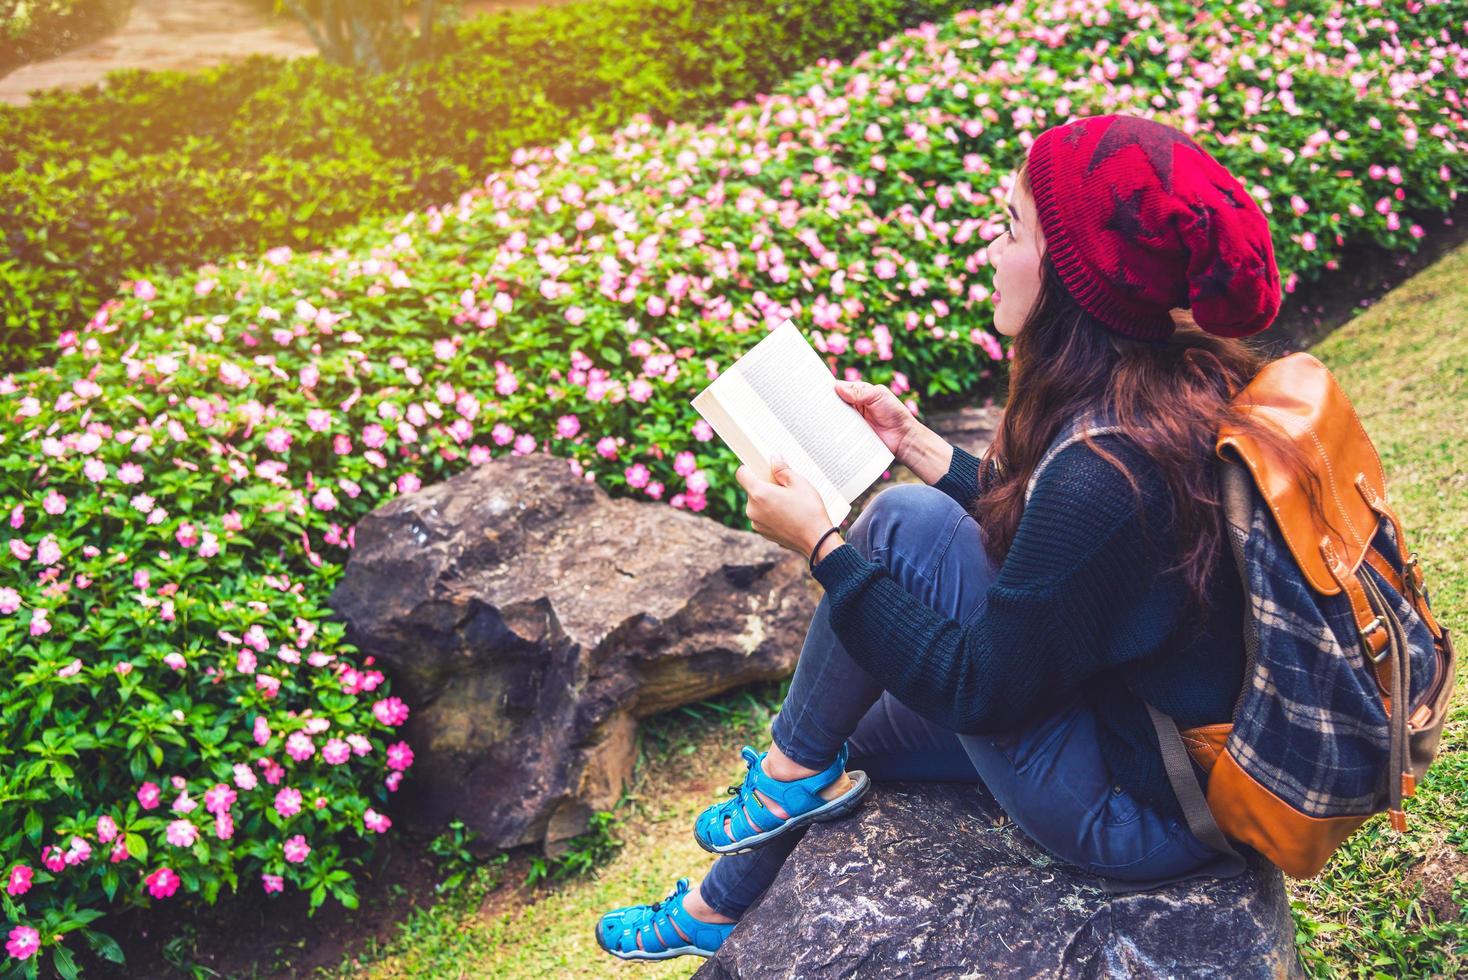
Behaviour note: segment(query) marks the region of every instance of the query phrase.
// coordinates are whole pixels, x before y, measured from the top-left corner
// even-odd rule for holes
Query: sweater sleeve
[[[1081,442],[1058,454],[1036,484],[1010,550],[979,611],[963,623],[935,611],[896,582],[883,565],[869,560],[848,543],[833,549],[813,571],[828,595],[832,628],[853,658],[904,704],[953,731],[971,734],[995,733],[1016,728],[1048,706],[1060,704],[1100,670],[1154,654],[1178,624],[1181,610],[1177,590],[1159,587],[1158,578],[1170,555],[1165,541],[1159,543],[1156,526],[1169,498],[1152,461],[1120,440],[1107,439],[1107,448],[1126,463],[1147,495],[1140,509],[1124,476]],[[1145,540],[1140,529],[1144,519],[1151,534]]]
[[[947,494],[960,504],[966,508],[979,497],[979,473],[981,460],[956,444],[950,444],[953,451],[949,469],[933,486]]]

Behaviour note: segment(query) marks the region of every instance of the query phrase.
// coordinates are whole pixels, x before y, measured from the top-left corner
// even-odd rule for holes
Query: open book
[[[769,454],[779,452],[795,472],[809,479],[822,495],[832,526],[839,526],[851,511],[851,505],[890,465],[895,458],[872,430],[863,416],[836,393],[834,375],[792,320],[786,319],[695,397],[691,403],[746,466],[770,480]]]

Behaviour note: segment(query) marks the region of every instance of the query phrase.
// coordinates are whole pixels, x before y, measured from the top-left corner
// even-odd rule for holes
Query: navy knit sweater
[[[853,658],[899,700],[936,723],[962,734],[994,734],[1031,722],[1077,693],[1089,702],[1097,715],[1101,753],[1118,783],[1140,799],[1181,818],[1141,696],[1174,718],[1180,728],[1229,721],[1244,673],[1243,596],[1230,551],[1225,545],[1213,573],[1208,613],[1186,616],[1186,585],[1180,573],[1160,574],[1181,557],[1173,532],[1171,495],[1158,465],[1130,441],[1113,432],[1092,437],[1125,463],[1144,490],[1144,507],[1136,508],[1131,488],[1113,466],[1080,441],[1057,454],[1035,484],[1009,552],[987,594],[986,608],[966,625],[935,612],[849,543],[835,548],[815,566],[814,575],[827,592],[832,628]],[[967,508],[981,495],[978,458],[954,445],[950,469],[935,485]]]

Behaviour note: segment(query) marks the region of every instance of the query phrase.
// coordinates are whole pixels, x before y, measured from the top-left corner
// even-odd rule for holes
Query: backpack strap
[[[1109,416],[1103,417],[1097,410],[1089,410],[1082,413],[1061,428],[1055,437],[1047,451],[1036,465],[1027,482],[1024,501],[1027,505],[1041,474],[1055,456],[1072,444],[1082,440],[1083,436],[1125,431],[1122,426],[1114,424],[1097,424],[1111,421]]]
[[[1149,703],[1144,702],[1156,733],[1168,778],[1192,834],[1220,854],[1219,877],[1232,877],[1246,870],[1245,860],[1229,842],[1213,817],[1188,755],[1185,744],[1173,719]],[[1247,592],[1247,583],[1244,546],[1250,524],[1249,474],[1241,465],[1225,458],[1221,471],[1225,521],[1236,567]],[[1246,650],[1246,676],[1252,673],[1257,657],[1257,638],[1250,608],[1246,601],[1243,628]]]
[[[1220,854],[1217,873],[1219,877],[1233,877],[1246,870],[1246,861],[1230,844],[1212,816],[1179,732],[1173,719],[1149,703],[1144,702],[1158,737],[1158,741],[1168,778],[1184,814],[1190,833]]]

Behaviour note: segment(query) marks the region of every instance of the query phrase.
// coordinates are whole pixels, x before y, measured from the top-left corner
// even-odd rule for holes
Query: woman
[[[754,530],[809,557],[824,589],[767,752],[742,751],[749,771],[732,799],[704,810],[693,830],[702,847],[724,855],[695,887],[682,878],[667,899],[608,912],[595,925],[599,944],[622,959],[712,954],[771,881],[809,823],[848,815],[874,779],[982,781],[1019,828],[1059,859],[1139,889],[1207,872],[1217,854],[1191,834],[1168,780],[1144,701],[1171,715],[1181,728],[1229,721],[1244,672],[1243,598],[1223,526],[1213,444],[1224,420],[1258,431],[1227,404],[1266,359],[1242,338],[1267,328],[1282,301],[1267,220],[1240,183],[1183,132],[1145,118],[1107,114],[1053,127],[1037,137],[1009,189],[1006,231],[988,247],[995,270],[994,327],[1014,340],[1009,394],[1000,428],[982,460],[948,443],[915,419],[884,385],[832,382],[921,482],[881,491],[842,538],[826,529],[822,501],[810,482],[777,463],[768,482],[739,467]],[[1080,418],[1114,426],[1103,434],[1063,440]]]

